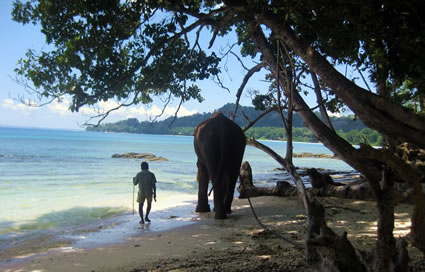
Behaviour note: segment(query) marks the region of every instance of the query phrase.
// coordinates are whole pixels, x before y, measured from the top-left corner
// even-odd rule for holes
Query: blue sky
[[[43,107],[28,107],[19,102],[20,97],[35,99],[23,87],[16,83],[14,70],[19,59],[24,57],[27,50],[32,49],[39,51],[47,47],[45,40],[38,26],[20,24],[11,20],[12,0],[7,1],[0,1],[0,34],[2,38],[0,45],[0,126],[39,127],[45,128],[82,129],[80,125],[87,121],[89,117],[96,114],[89,108],[83,108],[80,113],[73,113],[68,110],[68,98],[65,97],[62,103],[55,102]],[[229,72],[222,75],[223,81],[230,91],[220,88],[212,79],[199,82],[205,102],[200,103],[193,101],[186,102],[180,110],[180,115],[208,112],[220,107],[227,103],[236,101],[236,92],[243,78],[245,72],[232,55],[225,64]],[[163,102],[158,97],[151,105],[140,105],[115,112],[108,117],[104,122],[112,122],[133,117],[143,120],[148,120],[156,115],[162,108]],[[258,76],[250,80],[245,89],[245,94],[241,100],[241,105],[251,106],[251,100],[246,90],[259,89],[266,91],[267,85],[261,81],[262,77]],[[224,48],[227,44],[232,44],[236,40],[228,40],[236,37],[227,37],[216,41],[215,45],[216,49]],[[98,108],[107,109],[116,105],[116,101],[108,101],[98,104]],[[167,108],[166,117],[174,114],[178,100]],[[212,36],[205,32],[201,38],[207,43]],[[250,68],[254,64],[245,64]]]

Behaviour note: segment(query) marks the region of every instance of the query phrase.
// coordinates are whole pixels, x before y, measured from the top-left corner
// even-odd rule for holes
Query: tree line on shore
[[[161,121],[152,122],[146,121],[139,122],[137,118],[132,118],[112,123],[107,123],[93,127],[87,127],[88,131],[114,132],[125,133],[162,134],[192,136],[195,126],[204,120],[210,117],[212,113],[203,113],[177,118],[173,121],[173,116]],[[359,145],[357,144],[366,143],[372,145],[382,145],[383,141],[383,137],[377,132],[369,128],[365,127],[361,121],[355,119],[351,116],[345,116],[343,117],[332,117],[331,120],[335,128],[340,136],[352,144]],[[271,113],[254,126],[249,129],[245,132],[246,136],[252,138],[266,140],[286,140],[286,135],[285,130],[282,126],[277,113]],[[312,132],[304,126],[302,119],[298,115],[294,115],[294,126],[293,133],[294,141],[301,142],[319,142]],[[260,111],[256,110],[252,107],[241,107],[245,114],[251,120],[260,114]],[[216,110],[222,112],[227,115],[231,113],[235,105],[230,103]],[[238,114],[234,121],[242,127],[248,125],[248,121],[244,118],[242,114]]]

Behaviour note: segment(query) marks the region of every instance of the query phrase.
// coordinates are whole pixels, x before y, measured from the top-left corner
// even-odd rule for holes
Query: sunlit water
[[[25,233],[68,226],[86,224],[99,219],[132,211],[133,192],[132,179],[140,168],[140,160],[111,158],[112,154],[130,152],[144,152],[167,158],[167,162],[150,162],[150,169],[157,177],[158,202],[153,205],[156,210],[177,206],[179,202],[190,199],[196,199],[197,185],[196,180],[196,157],[193,147],[193,137],[180,136],[106,133],[93,132],[0,127],[0,239],[11,233]],[[264,185],[276,175],[275,168],[280,167],[278,163],[262,151],[248,146],[243,161],[249,161],[253,170],[254,180]],[[313,167],[340,170],[352,169],[341,160],[301,158],[293,160],[297,167]],[[320,144],[296,143],[293,151],[297,153],[306,152],[332,154]],[[263,143],[284,155],[285,142],[264,141]]]

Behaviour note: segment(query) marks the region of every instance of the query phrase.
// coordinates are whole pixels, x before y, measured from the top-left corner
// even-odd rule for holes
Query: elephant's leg
[[[226,192],[224,200],[225,209],[226,213],[230,214],[231,212],[231,205],[234,197],[234,193],[237,180],[238,179],[239,171],[235,171],[233,172],[228,174],[228,176]]]
[[[224,200],[226,192],[226,185],[227,183],[225,179],[226,177],[221,176],[215,181],[213,181],[214,190],[214,201],[215,219],[223,219],[227,218],[226,213]]]
[[[207,168],[198,160],[197,164],[198,168],[197,178],[198,184],[198,203],[196,207],[196,212],[210,212],[210,207],[208,203],[208,192],[209,176]]]

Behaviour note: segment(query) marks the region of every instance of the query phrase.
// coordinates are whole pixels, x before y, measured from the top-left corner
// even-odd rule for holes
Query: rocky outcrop
[[[339,159],[338,157],[334,155],[323,154],[311,153],[307,152],[303,152],[301,153],[297,153],[293,154],[293,157],[296,158],[322,158],[335,159]]]
[[[163,157],[158,157],[153,154],[149,153],[141,153],[127,152],[129,153],[119,154],[114,154],[113,153],[112,158],[121,158],[138,159],[142,159],[146,161],[167,161],[169,160]]]

